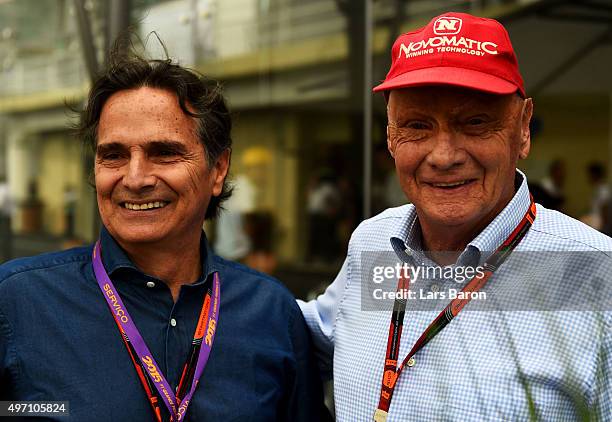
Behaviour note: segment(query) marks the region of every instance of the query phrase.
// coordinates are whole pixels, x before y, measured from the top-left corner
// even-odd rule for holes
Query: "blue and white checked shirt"
[[[415,365],[404,370],[397,382],[387,421],[526,421],[535,413],[537,420],[553,421],[580,420],[587,414],[600,420],[612,421],[612,332],[611,298],[606,295],[604,308],[564,311],[554,309],[482,311],[468,310],[476,304],[474,300],[440,333],[415,356]],[[333,372],[336,417],[339,422],[371,421],[378,404],[391,311],[364,310],[363,305],[362,279],[364,272],[362,258],[364,251],[392,251],[391,242],[398,252],[407,247],[419,250],[420,230],[414,205],[391,208],[363,223],[353,232],[345,262],[333,283],[314,301],[299,303],[316,342],[323,370]],[[512,255],[525,251],[588,251],[590,257],[611,268],[612,239],[561,213],[537,205],[537,216],[534,224]],[[476,255],[480,263],[507,238],[526,212],[530,203],[526,177],[517,171],[520,186],[512,200],[492,222],[470,243],[457,262]],[[403,359],[420,335],[449,301],[429,311],[411,311],[409,301],[405,317],[399,359]],[[541,289],[556,285],[577,290],[580,279],[566,283],[558,274],[571,274],[580,260],[567,259],[552,265],[529,282]],[[514,268],[509,258],[487,283],[506,287],[515,285]],[[538,254],[532,254],[533,268],[546,268],[547,262],[538,262]],[[602,279],[608,293],[611,273]],[[530,399],[536,408],[529,412]]]

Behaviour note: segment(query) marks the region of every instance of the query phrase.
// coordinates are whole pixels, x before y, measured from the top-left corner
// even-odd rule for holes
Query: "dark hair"
[[[144,87],[165,89],[176,94],[182,111],[197,120],[197,135],[205,150],[208,166],[212,167],[223,152],[231,148],[231,117],[221,90],[219,83],[202,75],[194,70],[182,67],[168,58],[161,60],[152,60],[141,57],[131,49],[126,52],[118,49],[111,53],[109,65],[93,82],[85,107],[79,112],[80,118],[76,128],[77,134],[87,147],[95,154],[97,142],[97,132],[100,116],[104,105],[111,96],[119,91]],[[231,196],[232,189],[225,180],[220,196],[212,196],[205,215],[205,219],[216,218],[221,208],[221,203]]]

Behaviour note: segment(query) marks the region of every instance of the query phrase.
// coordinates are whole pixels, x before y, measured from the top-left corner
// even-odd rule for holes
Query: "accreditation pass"
[[[59,417],[69,416],[69,402],[65,401],[0,401],[0,417],[9,417],[13,416],[20,417],[50,416]]]

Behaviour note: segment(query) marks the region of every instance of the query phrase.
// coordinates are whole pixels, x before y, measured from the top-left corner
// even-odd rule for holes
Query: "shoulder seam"
[[[611,251],[605,251],[598,248],[583,241],[573,238],[563,236],[545,231],[532,227],[532,230],[539,233],[560,239],[571,241],[584,246],[588,247],[588,248],[602,253],[608,257],[612,259]]]
[[[19,267],[15,269],[10,271],[4,278],[0,278],[0,282],[6,281],[15,276],[21,275],[33,271],[44,269],[48,269],[70,264],[77,262],[86,262],[90,258],[86,255],[84,256],[79,256],[67,261],[53,264],[49,263],[41,263],[31,267]]]
[[[276,281],[273,277],[267,274],[260,272],[249,267],[223,258],[215,254],[214,258],[219,264],[243,272],[256,276],[263,278],[274,280]]]
[[[400,215],[389,215],[387,216],[379,215],[370,218],[363,221],[360,225],[368,225],[379,222],[380,221],[390,219],[400,219],[400,220],[404,217]]]
[[[284,283],[272,276],[255,270],[251,268],[246,266],[223,258],[217,255],[214,255],[213,259],[221,266],[227,267],[237,271],[239,271],[270,282],[277,287],[282,288],[285,292],[293,297],[292,293]]]

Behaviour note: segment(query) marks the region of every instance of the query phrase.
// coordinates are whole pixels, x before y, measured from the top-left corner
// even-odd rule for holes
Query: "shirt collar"
[[[115,240],[103,225],[100,236],[101,254],[105,269],[109,276],[121,269],[133,270],[147,277],[153,278],[142,272],[129,258],[127,254]],[[195,284],[203,283],[207,280],[209,275],[217,271],[213,257],[213,253],[208,243],[205,232],[202,230],[200,242],[200,248],[202,267],[202,275]]]
[[[511,200],[501,212],[494,218],[492,222],[473,239],[459,257],[457,263],[461,265],[475,265],[477,261],[482,262],[503,243],[522,219],[530,205],[530,195],[525,175],[517,168],[515,176],[515,186],[517,186],[515,194]],[[395,236],[390,239],[392,247],[400,259],[407,261],[411,255],[421,258],[421,230],[415,207],[413,205],[402,219]]]

